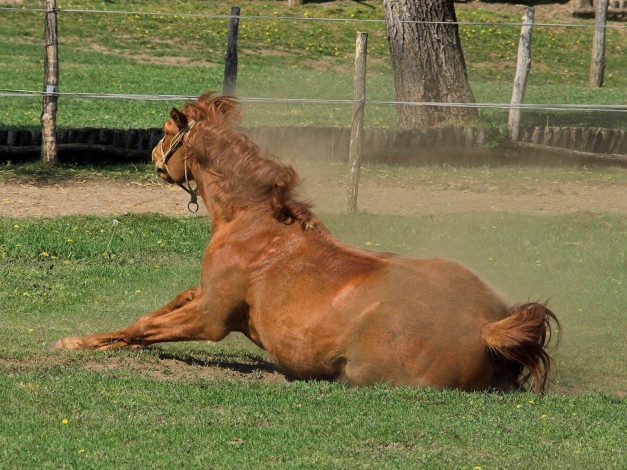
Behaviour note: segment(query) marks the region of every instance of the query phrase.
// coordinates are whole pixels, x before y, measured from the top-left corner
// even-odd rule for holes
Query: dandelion
[[[13,227],[16,229],[19,229],[21,227],[17,224],[16,223]]]
[[[23,295],[24,297],[28,297],[31,295],[27,292],[23,292],[22,296]]]
[[[473,470],[481,470],[483,469],[479,466],[475,466],[474,465]]]
[[[29,328],[28,331],[30,333],[31,333],[35,330],[33,328]]]
[[[68,260],[64,260],[63,263],[65,265],[71,265],[72,263],[72,262]]]
[[[64,424],[68,424],[68,422],[69,422],[67,418],[65,418],[61,421],[63,425]]]
[[[79,453],[83,453],[86,451],[83,449],[79,449],[78,453],[81,454]]]
[[[522,404],[517,404],[516,407],[518,409],[520,409],[522,406]]]
[[[138,289],[134,292],[138,294],[141,293],[141,290]]]
[[[50,256],[48,252],[43,252],[42,251],[41,256],[45,257],[49,257]]]
[[[542,414],[541,416],[541,420],[542,419],[546,418],[547,415],[546,414]]]
[[[367,241],[366,243],[365,241],[365,245],[368,246],[372,246],[372,242],[371,241]]]

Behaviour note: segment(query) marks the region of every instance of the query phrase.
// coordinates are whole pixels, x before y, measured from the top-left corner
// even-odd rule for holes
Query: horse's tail
[[[544,304],[536,303],[530,303],[512,307],[509,316],[499,321],[488,323],[482,328],[481,336],[493,357],[495,364],[495,375],[499,374],[508,375],[514,382],[515,387],[522,388],[533,378],[533,391],[537,393],[544,393],[549,372],[551,368],[552,360],[546,349],[551,337],[553,322],[559,335],[560,324],[555,315]]]

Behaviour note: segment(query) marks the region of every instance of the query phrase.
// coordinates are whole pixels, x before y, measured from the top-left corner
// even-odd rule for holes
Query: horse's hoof
[[[74,350],[83,349],[82,342],[80,338],[74,337],[66,337],[59,340],[53,342],[48,345],[48,351],[69,350]]]
[[[50,351],[55,351],[63,349],[62,345],[60,340],[59,340],[49,343],[47,349]]]

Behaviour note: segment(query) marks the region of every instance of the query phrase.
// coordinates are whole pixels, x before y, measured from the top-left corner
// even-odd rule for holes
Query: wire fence
[[[60,13],[99,14],[129,15],[152,16],[159,17],[221,19],[231,19],[233,15],[222,14],[167,12],[130,11],[120,10],[98,10],[58,8],[55,10]],[[262,15],[236,15],[241,20],[264,21],[268,20],[283,21],[330,22],[373,24],[386,24],[387,20],[379,19],[340,18]],[[519,22],[480,22],[458,21],[434,21],[412,20],[401,20],[393,23],[401,24],[446,25],[471,26],[501,26],[520,27],[530,24]],[[580,28],[595,28],[595,24],[547,23],[533,23],[533,27]],[[44,9],[0,7],[0,11],[26,12],[45,12]],[[602,27],[608,29],[626,29],[626,25],[607,24]]]
[[[251,97],[239,97],[239,101],[244,103],[307,104],[322,104],[353,105],[357,103],[364,103],[370,105],[392,105],[440,107],[500,109],[507,110],[512,109],[558,111],[592,111],[620,113],[627,113],[627,105],[605,105],[599,104],[595,105],[579,104],[536,104],[486,103],[425,102],[419,101],[384,101],[364,99],[360,100],[325,99],[299,98],[273,98]],[[197,96],[185,95],[119,94],[107,93],[56,92],[52,93],[32,90],[0,89],[0,97],[20,97],[29,98],[47,96],[54,96],[70,98],[91,99],[110,99],[117,100],[178,102],[195,100]]]

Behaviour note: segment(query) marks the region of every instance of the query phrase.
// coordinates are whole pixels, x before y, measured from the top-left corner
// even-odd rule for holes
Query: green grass
[[[266,381],[268,356],[239,334],[215,345],[204,342],[156,345],[141,351],[48,353],[45,345],[61,336],[117,329],[170,300],[177,292],[198,283],[201,256],[210,236],[210,223],[204,218],[174,218],[155,215],[75,216],[40,219],[0,218],[0,306],[0,460],[3,468],[109,468],[114,461],[117,468],[483,468],[620,468],[627,415],[623,397],[627,382],[627,367],[624,356],[626,257],[627,222],[621,215],[585,214],[558,216],[524,216],[509,214],[476,214],[427,217],[392,217],[363,215],[350,219],[338,214],[322,217],[339,239],[364,247],[416,256],[444,255],[464,262],[500,291],[519,301],[551,297],[551,306],[562,322],[562,341],[554,355],[557,365],[550,395],[540,397],[529,394],[492,395],[382,387],[349,390],[337,383]]]
[[[504,396],[390,388],[384,387],[350,390],[334,383],[252,384],[246,387],[227,381],[162,382],[121,372],[93,373],[67,368],[44,369],[0,377],[0,404],[4,405],[0,421],[0,457],[7,468],[109,468],[114,463],[117,468],[458,468],[620,468],[626,416],[624,404],[609,397],[583,397],[514,395]]]
[[[227,21],[219,19],[125,15],[101,15],[60,12],[59,17],[61,91],[197,95],[210,89],[221,90]],[[284,21],[278,20],[242,20],[240,26],[238,92],[241,96],[348,99],[352,97],[352,57],[356,31],[369,31],[368,97],[374,100],[394,99],[393,81],[384,24],[366,23]],[[627,78],[620,71],[627,68],[627,32],[610,28],[607,32],[606,83],[601,90],[591,90],[587,85],[592,29],[535,27],[533,53],[534,61],[526,98],[527,103],[568,103],[615,104],[627,101]],[[477,102],[506,102],[510,100],[519,32],[517,27],[461,26],[460,33],[472,86]],[[0,66],[0,87],[39,90],[42,82],[41,14],[18,12],[0,12],[0,43],[5,59]],[[57,123],[62,127],[101,126],[125,128],[160,126],[173,103],[134,102],[115,100],[90,100],[61,98]],[[320,105],[246,105],[247,125],[325,125],[350,126],[350,106]],[[313,3],[300,7],[289,7],[286,2],[257,0],[242,4],[242,15],[332,17],[383,19],[382,2],[372,0],[363,2],[342,1]],[[223,0],[208,2],[178,1],[132,1],[117,3],[84,0],[60,2],[62,8],[115,9],[145,11],[229,14],[231,3]],[[524,123],[536,125],[591,125],[609,127],[626,127],[625,113],[539,112],[524,113]],[[0,127],[37,127],[41,107],[38,99],[0,98]],[[460,21],[520,21],[520,11],[516,9],[498,14],[484,10],[478,5],[474,8],[457,7]],[[369,106],[366,123],[369,127],[395,127],[394,108]],[[485,110],[480,121],[503,124],[505,112]],[[26,0],[23,6],[41,8],[40,1]],[[549,17],[536,20],[553,21]],[[591,22],[573,19],[576,23]]]

